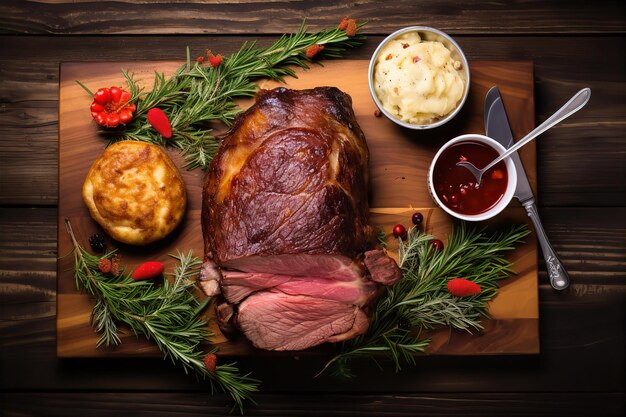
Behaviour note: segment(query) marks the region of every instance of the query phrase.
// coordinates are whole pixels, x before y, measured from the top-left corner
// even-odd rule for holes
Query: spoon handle
[[[531,200],[525,201],[523,205],[536,230],[537,236],[544,258],[551,286],[557,290],[564,290],[570,285],[570,279],[562,263],[556,254],[550,243],[541,223],[536,205],[533,198],[529,199]]]
[[[551,116],[502,154],[481,170],[485,172],[503,160],[535,138],[574,113],[582,108],[588,101],[591,95],[591,90],[588,88],[584,88],[577,93],[563,106]]]

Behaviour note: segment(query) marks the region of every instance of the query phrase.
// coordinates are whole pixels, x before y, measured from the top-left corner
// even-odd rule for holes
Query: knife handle
[[[550,283],[553,288],[557,290],[564,290],[569,286],[570,280],[568,275],[562,263],[557,256],[549,241],[547,236],[543,228],[534,199],[531,199],[523,204],[524,207],[535,228],[542,251],[546,265]]]

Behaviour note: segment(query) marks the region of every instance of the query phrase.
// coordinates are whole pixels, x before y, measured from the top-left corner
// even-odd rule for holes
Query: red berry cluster
[[[104,127],[114,128],[121,124],[121,126],[131,121],[136,108],[135,103],[128,103],[131,98],[130,93],[119,87],[114,86],[109,88],[100,88],[94,95],[90,109],[93,119],[100,125]]]
[[[206,62],[207,60],[211,67],[215,67],[219,66],[222,62],[223,58],[221,54],[214,55],[211,51],[212,50],[207,49],[206,54],[206,58],[203,56],[199,56],[195,59],[198,64],[202,64]]]
[[[116,255],[111,258],[103,258],[99,260],[98,264],[98,268],[102,273],[106,274],[110,274],[114,276],[119,275],[120,271],[120,260]]]
[[[392,231],[393,235],[397,238],[406,239],[407,237],[407,229],[401,224],[396,224]],[[420,226],[423,220],[423,215],[418,212],[414,212],[411,218],[413,223],[416,227]]]
[[[404,240],[407,238],[408,234],[407,229],[401,224],[396,224],[392,231],[394,237]],[[420,227],[424,219],[422,213],[418,212],[414,212],[411,217],[411,220],[415,227]],[[443,242],[438,239],[434,239],[430,242],[437,252],[441,252],[444,248]]]

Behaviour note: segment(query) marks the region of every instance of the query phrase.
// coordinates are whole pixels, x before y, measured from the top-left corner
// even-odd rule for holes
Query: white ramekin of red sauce
[[[502,145],[487,136],[475,134],[467,134],[456,137],[445,144],[436,154],[431,164],[428,176],[428,183],[430,194],[439,207],[451,215],[460,219],[470,221],[481,221],[494,217],[507,207],[513,197],[517,182],[517,173],[513,162],[509,157],[499,163],[484,174],[479,185],[469,170],[455,164],[460,161],[467,160],[480,169],[484,167],[498,156],[507,150]]]

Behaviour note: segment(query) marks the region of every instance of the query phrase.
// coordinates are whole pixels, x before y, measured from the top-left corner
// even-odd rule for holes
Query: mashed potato
[[[461,62],[453,59],[449,50],[440,42],[422,41],[417,32],[409,32],[389,41],[379,53],[374,70],[374,86],[375,92],[384,109],[399,120],[413,124],[429,124],[447,115],[455,109],[463,97],[465,83]]]

